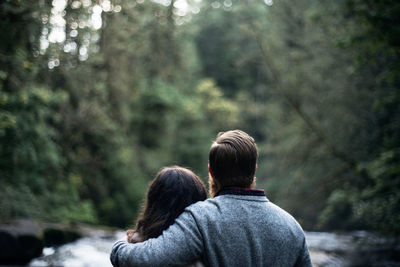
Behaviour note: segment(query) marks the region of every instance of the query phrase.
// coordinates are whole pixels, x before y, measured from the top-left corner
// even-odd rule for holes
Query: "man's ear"
[[[212,175],[210,176],[214,178],[213,172],[212,171],[209,165],[208,164],[208,168],[209,174]]]
[[[258,168],[258,164],[256,162],[255,169],[255,174]]]

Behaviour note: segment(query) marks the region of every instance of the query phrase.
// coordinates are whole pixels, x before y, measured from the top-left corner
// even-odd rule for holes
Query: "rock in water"
[[[19,264],[23,265],[28,263],[32,259],[41,255],[43,248],[43,241],[40,228],[37,222],[29,220],[15,220],[8,224],[0,225],[0,265],[13,264]]]
[[[83,236],[76,231],[71,230],[66,227],[56,227],[52,226],[54,227],[44,229],[44,245],[47,247],[56,246],[72,242],[82,237]]]

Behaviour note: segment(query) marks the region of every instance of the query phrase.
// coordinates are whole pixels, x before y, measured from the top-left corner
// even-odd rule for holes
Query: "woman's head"
[[[205,200],[207,197],[206,189],[203,183],[198,176],[188,169],[176,166],[163,168],[156,176],[149,186],[146,196],[146,201],[144,209],[137,221],[136,230],[144,240],[159,236],[163,230],[167,229],[183,211],[188,206],[196,202]]]

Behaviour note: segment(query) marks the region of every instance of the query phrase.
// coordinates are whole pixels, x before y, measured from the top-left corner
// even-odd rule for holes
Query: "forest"
[[[0,220],[31,218],[52,222],[83,222],[88,224],[127,227],[132,225],[141,207],[148,183],[162,166],[177,165],[189,167],[207,181],[208,151],[218,132],[234,129],[244,130],[255,138],[259,151],[257,188],[264,188],[269,199],[291,213],[306,230],[323,231],[367,230],[388,235],[400,235],[400,2],[395,0],[296,0],[51,0],[5,0],[0,2]]]

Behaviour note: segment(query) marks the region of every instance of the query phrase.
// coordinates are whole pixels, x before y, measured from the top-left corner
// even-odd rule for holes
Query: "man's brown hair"
[[[257,148],[254,139],[246,133],[240,130],[231,130],[233,131],[220,132],[211,147],[209,155],[209,165],[215,180],[223,187],[235,186],[238,187],[250,187],[254,178],[258,155]]]

